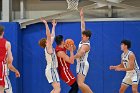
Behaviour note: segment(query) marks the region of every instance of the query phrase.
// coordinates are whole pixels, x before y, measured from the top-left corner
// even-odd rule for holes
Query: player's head
[[[57,45],[61,45],[64,44],[64,39],[62,35],[59,35],[55,37],[55,41]]]
[[[89,40],[92,34],[90,30],[86,30],[82,32],[82,41],[86,41]]]
[[[46,38],[43,38],[39,40],[39,46],[43,48],[47,47],[46,46],[47,40]]]
[[[0,26],[0,36],[3,36],[4,34],[4,27],[2,26]]]
[[[121,43],[121,50],[123,50],[123,51],[127,49],[131,48],[131,41],[127,40],[122,40]]]

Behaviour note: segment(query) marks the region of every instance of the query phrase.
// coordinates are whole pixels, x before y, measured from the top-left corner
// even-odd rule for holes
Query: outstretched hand
[[[109,69],[112,70],[119,71],[123,71],[123,68],[121,68],[117,66],[110,66]]]
[[[114,70],[118,67],[116,66],[110,66],[109,68],[110,70]]]
[[[47,24],[47,20],[43,19],[45,18],[40,18],[43,23],[46,24]]]
[[[83,7],[80,11],[80,15],[81,17],[84,16],[83,9]]]
[[[52,25],[55,26],[57,25],[57,22],[54,18],[52,21]]]
[[[117,71],[123,71],[123,68],[120,68],[118,67],[114,70]]]
[[[74,51],[73,45],[65,45],[67,46],[67,50],[72,51]]]

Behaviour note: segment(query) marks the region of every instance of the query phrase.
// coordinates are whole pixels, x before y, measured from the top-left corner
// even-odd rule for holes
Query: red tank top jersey
[[[66,69],[64,68],[69,69],[70,67],[70,63],[66,62],[61,58],[57,57],[58,59],[59,64],[61,61],[62,63],[61,65],[60,63],[58,69]],[[56,49],[56,53],[60,51],[62,51],[66,53],[66,48],[62,48],[57,46]]]
[[[74,83],[76,80],[76,79],[70,70],[70,63],[66,62],[63,58],[57,57],[58,61],[58,71],[59,75],[64,82],[66,82],[70,87],[73,83],[74,85]],[[56,53],[60,51],[64,51],[66,54],[66,48],[62,48],[58,46],[56,48]]]
[[[2,38],[1,40],[0,38],[0,85],[4,86],[5,85],[4,80],[4,73],[5,75],[4,70],[5,70],[4,65],[6,62],[6,52],[7,54],[6,45],[6,39]]]

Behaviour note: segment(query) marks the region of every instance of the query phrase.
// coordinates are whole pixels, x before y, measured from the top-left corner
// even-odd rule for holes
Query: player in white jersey
[[[89,68],[88,57],[88,56],[90,49],[90,40],[89,42],[92,33],[90,32],[92,31],[86,30],[85,29],[85,24],[83,10],[82,8],[80,12],[81,20],[81,27],[82,39],[79,45],[79,46],[76,56],[75,54],[75,59],[77,59],[77,65],[76,69],[77,75],[78,85],[82,92],[83,93],[93,93],[89,86],[84,83],[85,81],[86,76]]]
[[[129,51],[129,48],[131,48],[131,42],[128,40],[122,40],[121,45],[121,49],[123,52],[121,58],[122,58],[121,62],[122,61],[120,65],[114,66],[110,66],[110,69],[113,70],[113,69],[117,71],[126,71],[126,75],[123,80],[121,86],[120,91],[119,89],[119,93],[125,93],[126,90],[129,85],[132,85],[132,92],[134,93],[138,93],[138,88],[139,78],[138,74],[139,70],[139,67],[136,60],[135,55],[132,51]]]
[[[53,28],[52,29],[52,34],[50,33],[50,29],[49,29],[47,21],[42,18],[41,19],[43,23],[44,23],[46,27],[46,32],[47,38],[48,39],[44,38],[39,41],[39,45],[43,48],[44,48],[45,52],[45,56],[46,58],[47,64],[45,72],[45,74],[49,83],[51,83],[53,87],[53,91],[52,89],[51,93],[60,93],[60,83],[59,76],[57,70],[58,65],[57,56],[56,58],[55,50],[52,45],[54,41],[55,35],[55,30],[56,24],[57,24],[55,20],[52,21]]]
[[[13,63],[7,64],[8,63],[4,64],[5,70],[5,77],[4,78],[5,82],[5,86],[4,91],[7,93],[13,93],[12,88],[12,87],[9,77],[9,70],[13,71],[15,73],[16,77],[20,77],[20,73],[19,72],[12,64]]]

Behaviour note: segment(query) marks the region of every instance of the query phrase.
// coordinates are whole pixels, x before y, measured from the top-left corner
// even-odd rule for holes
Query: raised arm
[[[80,12],[81,20],[81,32],[85,31],[85,22],[84,18],[83,7]]]
[[[51,38],[51,43],[53,44],[55,36],[55,28],[57,24],[56,20],[52,20],[52,27],[53,25],[52,29]]]
[[[47,41],[46,46],[47,46],[47,50],[50,54],[52,52],[52,48],[51,37],[50,31],[47,21],[45,19],[41,18],[41,21],[45,24],[46,30]]]

